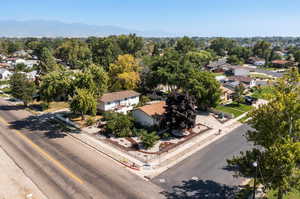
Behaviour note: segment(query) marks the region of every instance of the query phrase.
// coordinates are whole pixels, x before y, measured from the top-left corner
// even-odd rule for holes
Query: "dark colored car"
[[[245,96],[244,100],[245,98],[245,103],[248,105],[252,105],[254,102],[255,104],[258,99],[254,97],[250,96]]]

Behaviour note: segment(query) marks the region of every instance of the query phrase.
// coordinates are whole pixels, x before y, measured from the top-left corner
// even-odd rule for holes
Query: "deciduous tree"
[[[256,148],[233,158],[232,160],[228,160],[229,165],[232,166],[237,167],[240,175],[250,177],[254,177],[255,173],[255,168],[251,166],[251,162],[258,161],[258,181],[266,187],[264,188],[278,190],[277,198],[282,199],[284,195],[294,188],[299,188],[300,180],[300,113],[300,101],[299,78],[299,74],[294,71],[289,76],[279,81],[275,87],[275,96],[268,104],[262,105],[249,114],[250,119],[247,123],[256,130],[249,131],[246,135],[248,141],[253,142]]]
[[[195,125],[196,114],[195,107],[195,102],[194,98],[187,93],[184,94],[176,92],[172,92],[168,97],[166,101],[166,105],[165,109],[166,111],[164,121],[165,125],[170,129],[174,130],[178,130],[180,131],[184,129],[189,129],[194,127]]]
[[[85,114],[87,114],[96,115],[97,109],[97,103],[95,97],[89,90],[85,89],[78,89],[77,87],[75,96],[73,98],[70,103],[70,107],[71,111],[75,113],[79,113],[81,116],[83,121],[85,118]]]
[[[137,88],[138,85],[140,81],[140,77],[139,73],[140,67],[137,61],[132,55],[127,54],[125,55],[121,55],[119,56],[117,61],[109,66],[109,74],[111,78],[110,81],[110,87],[112,90],[133,89]]]
[[[36,94],[36,88],[34,82],[30,81],[26,76],[24,73],[15,73],[11,76],[10,81],[10,85],[12,96],[23,101],[24,105],[27,106],[29,102],[31,102],[33,99],[34,94]]]

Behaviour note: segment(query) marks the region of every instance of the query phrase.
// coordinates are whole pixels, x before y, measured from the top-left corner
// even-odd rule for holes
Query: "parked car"
[[[255,103],[256,103],[256,102],[258,99],[254,97],[250,96],[245,96],[244,98],[245,102],[247,105],[251,105]]]

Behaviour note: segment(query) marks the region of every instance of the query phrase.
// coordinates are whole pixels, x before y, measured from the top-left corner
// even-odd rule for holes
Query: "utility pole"
[[[253,165],[254,168],[255,166],[255,174],[253,188],[253,195],[252,199],[255,199],[256,189],[256,185],[257,171],[258,164],[255,160],[255,163],[254,161],[252,165]]]

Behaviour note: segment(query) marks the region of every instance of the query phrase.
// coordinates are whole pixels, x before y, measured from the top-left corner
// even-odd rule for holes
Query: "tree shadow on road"
[[[9,127],[12,129],[23,131],[24,133],[28,133],[33,132],[36,134],[39,133],[43,133],[44,136],[50,139],[58,138],[62,138],[66,136],[68,136],[67,135],[64,130],[65,130],[62,126],[56,123],[53,123],[44,118],[35,116],[30,116],[27,118],[22,120],[18,120],[11,122]]]
[[[229,186],[225,185],[209,180],[189,180],[187,181],[183,181],[183,183],[182,184],[178,186],[174,186],[172,191],[171,192],[167,192],[167,191],[161,193],[168,199],[234,199],[237,192],[238,192],[239,188],[236,186]]]
[[[1,105],[0,108],[1,111],[8,111],[15,110],[13,111],[18,110],[24,110],[25,108],[25,106],[23,105]]]

